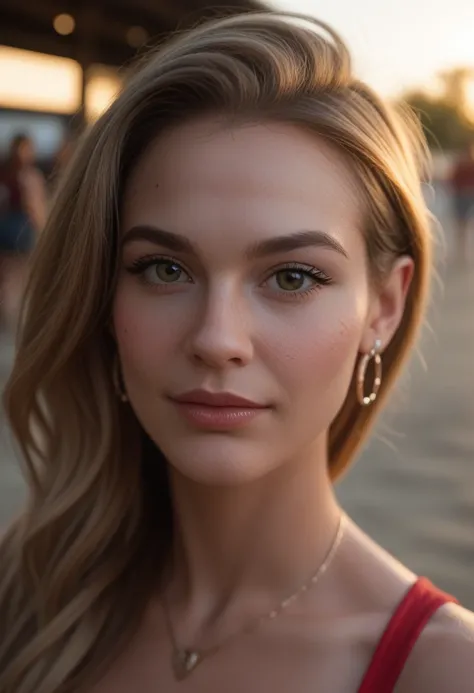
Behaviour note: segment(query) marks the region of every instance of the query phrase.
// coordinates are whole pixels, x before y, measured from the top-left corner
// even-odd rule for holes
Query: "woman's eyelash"
[[[134,260],[128,269],[129,272],[133,274],[138,274],[154,264],[158,262],[163,261],[179,264],[178,261],[171,257],[167,256],[147,255]]]
[[[299,263],[291,262],[275,267],[268,273],[267,280],[279,272],[287,270],[301,273],[315,280],[322,285],[326,285],[332,283],[332,278],[325,272],[313,266],[300,264]]]
[[[159,257],[155,255],[145,255],[142,257],[140,257],[133,261],[131,265],[126,269],[132,274],[137,274],[142,271],[146,269],[163,258]]]

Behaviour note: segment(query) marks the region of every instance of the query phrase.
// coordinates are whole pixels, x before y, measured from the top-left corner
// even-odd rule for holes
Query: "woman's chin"
[[[230,440],[224,436],[216,435],[214,439],[189,442],[174,442],[172,450],[166,451],[166,445],[161,447],[171,467],[182,476],[196,483],[214,486],[231,486],[249,483],[263,477],[275,467],[278,457],[275,450],[273,455],[270,450],[258,449],[253,442],[236,439]]]

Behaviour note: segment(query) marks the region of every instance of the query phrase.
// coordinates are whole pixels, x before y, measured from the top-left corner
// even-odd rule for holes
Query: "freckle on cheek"
[[[349,332],[350,332],[353,326],[351,325],[346,321],[340,321],[339,330],[339,334],[342,338],[343,337]]]

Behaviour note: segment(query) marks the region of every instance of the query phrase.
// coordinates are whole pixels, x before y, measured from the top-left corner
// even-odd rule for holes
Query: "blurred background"
[[[439,277],[434,288],[428,323],[419,349],[373,439],[337,490],[344,507],[366,531],[413,570],[426,575],[474,610],[474,3],[470,0],[432,0],[428,8],[411,0],[381,3],[376,0],[331,0],[276,0],[266,5],[311,14],[332,24],[347,41],[353,53],[357,73],[391,100],[410,103],[423,123],[433,155],[432,181],[425,186],[427,199],[437,219],[432,227],[437,239],[436,269]],[[117,95],[133,60],[172,31],[195,24],[204,17],[256,9],[264,5],[254,0],[65,0],[0,0],[0,386],[2,390],[14,358],[14,327],[30,250],[46,218],[50,195],[82,129],[92,123]],[[6,421],[0,413],[0,528],[10,519],[20,505],[25,492]]]

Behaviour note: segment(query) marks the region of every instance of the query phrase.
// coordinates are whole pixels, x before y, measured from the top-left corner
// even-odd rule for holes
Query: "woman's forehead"
[[[236,228],[269,226],[277,229],[282,221],[286,228],[289,217],[298,228],[312,228],[316,225],[355,227],[360,219],[360,200],[354,175],[342,156],[322,139],[291,125],[264,123],[230,127],[217,122],[201,121],[183,126],[167,133],[152,142],[136,166],[126,186],[123,209],[122,226],[152,223],[155,217],[162,224],[180,227],[181,232],[190,226],[222,224],[226,226],[236,224]]]

